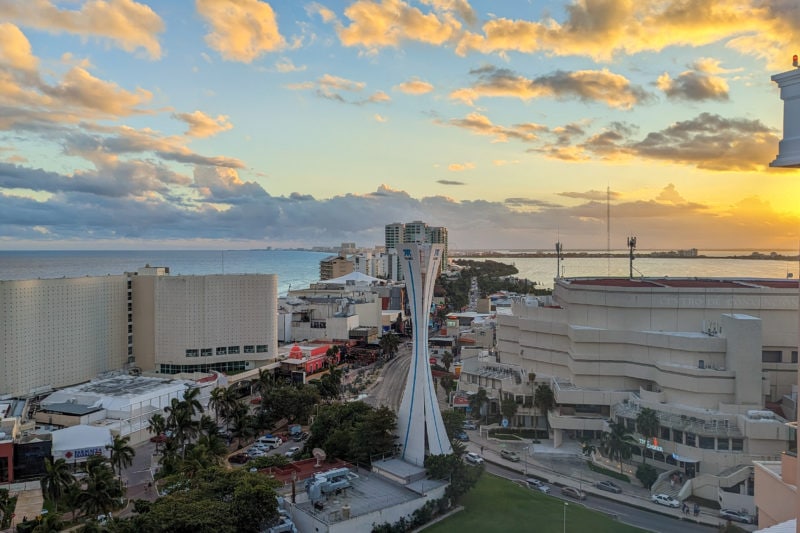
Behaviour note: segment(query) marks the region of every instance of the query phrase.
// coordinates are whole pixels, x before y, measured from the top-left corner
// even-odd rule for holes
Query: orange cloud
[[[384,47],[396,47],[404,40],[416,41],[434,45],[441,45],[451,39],[459,32],[461,25],[455,17],[448,13],[425,13],[401,0],[384,0],[378,3],[367,0],[358,0],[346,8],[344,14],[351,22],[349,26],[338,25],[337,30],[341,43],[346,46],[361,46],[373,52]]]
[[[433,85],[425,81],[413,78],[394,87],[395,89],[407,94],[418,95],[429,93],[434,89]]]
[[[68,71],[58,85],[52,86],[42,86],[41,90],[56,101],[53,106],[57,109],[65,105],[67,109],[76,107],[113,116],[125,116],[142,112],[137,106],[148,103],[152,97],[152,93],[140,88],[133,92],[127,91],[121,88],[115,83],[105,81],[95,77],[84,68],[80,66],[75,66]]]
[[[9,23],[0,23],[0,65],[24,71],[35,71],[38,65],[38,59],[32,54],[30,42],[18,27]]]
[[[286,43],[279,32],[275,14],[269,3],[256,0],[196,0],[197,11],[210,25],[211,31],[205,38],[207,44],[219,53],[225,60],[249,63],[265,53],[281,49]]]
[[[193,137],[209,137],[221,132],[232,129],[233,125],[228,121],[228,117],[224,115],[219,115],[215,118],[207,115],[201,111],[198,110],[192,113],[181,113],[173,114],[174,117],[188,124],[189,128],[186,135]]]
[[[516,124],[510,127],[505,127],[493,124],[489,118],[477,112],[473,112],[462,119],[451,119],[445,124],[469,130],[476,134],[494,137],[493,142],[507,142],[509,138],[512,138],[526,142],[534,141],[538,138],[536,132],[546,128],[539,125],[530,123],[524,124]]]
[[[459,172],[467,170],[475,169],[475,164],[471,162],[466,163],[452,163],[448,165],[448,170],[454,172]]]
[[[14,21],[21,25],[35,28],[53,33],[65,32],[88,37],[104,38],[129,53],[139,49],[144,49],[151,59],[158,59],[161,55],[161,48],[157,36],[164,31],[164,24],[160,17],[148,6],[131,0],[90,0],[83,2],[79,10],[61,9],[49,0],[27,0],[23,2],[15,0],[0,0],[0,11],[4,19]]]

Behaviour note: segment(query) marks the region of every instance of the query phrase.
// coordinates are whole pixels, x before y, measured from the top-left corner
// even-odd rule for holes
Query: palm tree
[[[106,515],[114,509],[117,499],[122,496],[120,487],[116,482],[113,471],[103,456],[92,456],[87,462],[86,488],[81,493],[78,499],[80,507],[87,516],[94,516],[100,514]]]
[[[224,413],[226,405],[226,389],[222,387],[217,387],[210,393],[209,408],[214,410],[216,423],[218,423],[221,416],[224,420]],[[261,370],[259,373],[259,379],[261,376]]]
[[[197,387],[190,387],[185,390],[183,396],[183,402],[185,402],[190,413],[192,417],[199,413],[204,413],[204,408],[199,400],[200,394],[200,389]]]
[[[395,333],[390,332],[383,335],[380,339],[379,344],[384,354],[386,354],[388,359],[391,359],[398,350],[399,344],[400,343],[399,338]]]
[[[67,492],[68,488],[77,482],[70,471],[69,466],[65,459],[61,458],[53,462],[49,458],[45,458],[45,475],[41,480],[41,485],[43,496],[49,499],[58,507],[58,502]]]
[[[637,430],[645,440],[645,444],[642,451],[642,456],[643,464],[646,464],[646,454],[647,446],[652,438],[657,436],[660,427],[660,423],[656,411],[652,409],[645,407],[638,413],[636,420],[636,426]]]
[[[121,472],[123,468],[131,465],[136,452],[129,444],[130,440],[130,436],[120,437],[119,435],[115,435],[111,445],[106,445],[106,449],[110,451],[110,460],[112,467],[112,472],[115,466],[116,468],[116,472],[119,477],[121,483]]]
[[[548,412],[555,408],[556,404],[555,397],[552,389],[548,384],[544,383],[538,386],[534,394],[534,407],[538,408],[537,418],[541,412],[545,414],[546,427],[549,434],[549,420],[547,416]],[[538,418],[537,420],[537,428],[538,426]]]
[[[167,428],[167,424],[165,418],[159,413],[154,413],[148,421],[149,423],[148,431],[158,437],[164,434]],[[158,452],[161,441],[161,439],[156,439],[156,452]]]
[[[249,413],[249,409],[245,405],[239,404],[238,408],[232,415],[231,436],[237,439],[239,446],[241,446],[242,442],[255,435],[254,428],[254,417]]]
[[[604,453],[610,460],[619,460],[620,474],[623,470],[623,460],[631,457],[631,450],[634,443],[633,437],[627,431],[625,423],[612,422],[608,422],[609,431],[604,433],[601,440],[601,446]]]
[[[259,369],[258,377],[253,384],[252,389],[253,387],[254,392],[258,392],[263,398],[269,390],[271,390],[274,385],[274,376],[271,370],[267,369]]]
[[[445,351],[442,357],[442,364],[447,372],[449,372],[450,366],[453,361],[453,356],[451,352],[449,351]]]
[[[470,409],[474,412],[481,416],[482,414],[488,418],[488,409],[485,408],[489,402],[489,398],[487,393],[485,389],[481,387],[476,394],[470,396]]]

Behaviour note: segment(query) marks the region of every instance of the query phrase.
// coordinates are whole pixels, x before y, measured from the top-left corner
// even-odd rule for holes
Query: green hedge
[[[502,439],[502,435],[512,435],[527,439],[547,438],[547,431],[527,428],[494,428],[489,430],[489,436],[492,437]]]
[[[587,464],[590,470],[607,475],[616,479],[626,482],[630,483],[630,479],[628,476],[617,471],[608,469],[597,465],[591,461],[587,461]]]

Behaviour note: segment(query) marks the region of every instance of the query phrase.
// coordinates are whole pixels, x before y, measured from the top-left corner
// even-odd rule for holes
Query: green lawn
[[[562,533],[564,525],[564,501],[520,486],[510,481],[484,473],[477,485],[462,501],[464,510],[426,529],[424,533],[463,533],[467,532],[496,533],[518,532]],[[623,524],[595,511],[588,510],[579,504],[570,502],[566,509],[566,532],[618,533],[639,532],[644,530]]]

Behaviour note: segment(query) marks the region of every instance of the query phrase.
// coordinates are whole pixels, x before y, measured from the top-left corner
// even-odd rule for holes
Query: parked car
[[[164,443],[168,440],[166,435],[162,433],[162,434],[155,435],[150,438],[150,442],[159,443]]]
[[[296,434],[291,438],[295,442],[300,442],[307,439],[310,435],[306,432],[303,432]]]
[[[250,456],[244,453],[240,453],[231,456],[228,460],[230,463],[237,464],[243,464],[248,462],[251,458]]]
[[[566,486],[561,488],[561,494],[565,496],[573,498],[579,500],[586,500],[586,494],[584,491],[577,489],[573,487]]]
[[[465,420],[463,423],[463,426],[462,426],[464,430],[475,430],[477,429],[477,425],[473,421],[469,420]]]
[[[507,460],[514,462],[519,462],[520,460],[520,456],[516,452],[509,450],[503,449],[500,453],[501,457]]]
[[[529,488],[534,489],[547,494],[551,492],[551,488],[539,480],[534,478],[528,478],[525,480]]]
[[[456,439],[461,441],[463,442],[467,442],[470,440],[469,437],[466,432],[462,431],[456,435]]]
[[[474,452],[469,452],[465,454],[465,460],[470,463],[475,464],[480,464],[484,462],[484,459],[478,454]]]
[[[256,441],[259,443],[268,444],[275,448],[276,448],[282,445],[284,441],[281,438],[281,437],[268,434],[261,437]]]
[[[265,452],[267,452],[277,447],[276,445],[259,442],[257,441],[252,445],[251,449],[256,449]]]
[[[263,450],[255,448],[251,448],[245,453],[251,458],[263,457],[267,455],[266,454]]]
[[[618,494],[622,492],[621,487],[610,481],[600,481],[595,484],[595,487],[602,490]]]
[[[681,504],[677,499],[673,498],[666,494],[660,493],[662,494],[655,494],[651,496],[651,501],[658,504],[663,505],[674,508],[678,508]]]
[[[753,524],[753,517],[746,512],[729,509],[721,509],[719,515],[722,518],[733,521],[749,524]]]
[[[285,456],[289,458],[293,457],[301,451],[301,447],[299,446],[294,446],[290,448],[289,449],[289,450],[285,452]]]

